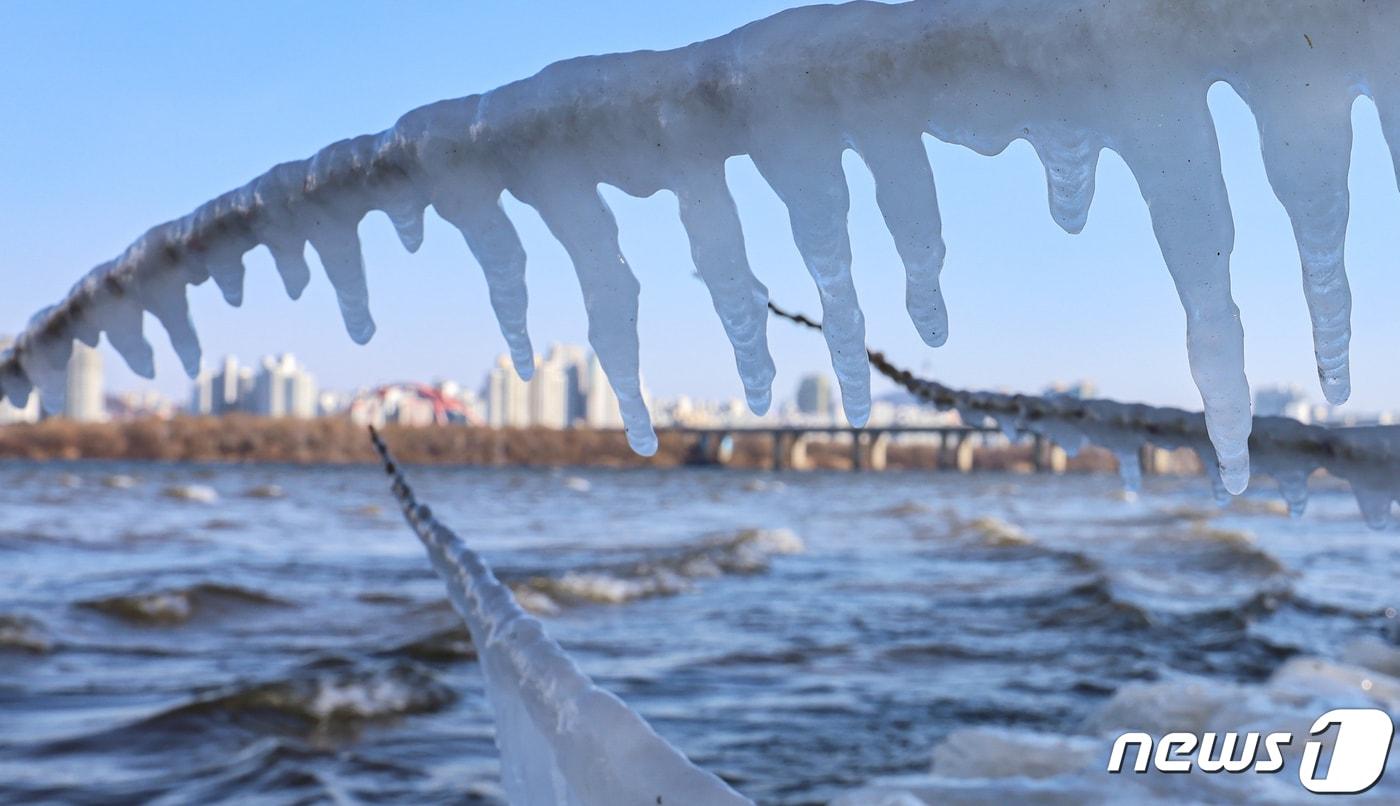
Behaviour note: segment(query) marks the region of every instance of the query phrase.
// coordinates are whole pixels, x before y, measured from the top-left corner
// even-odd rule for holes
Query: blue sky
[[[113,256],[149,225],[178,216],[285,159],[302,157],[339,138],[383,129],[413,106],[490,89],[565,57],[622,50],[672,47],[716,35],[792,4],[765,0],[460,3],[54,3],[6,0],[0,14],[0,332],[14,332],[37,309],[58,299],[83,271]],[[1047,215],[1043,171],[1024,142],[992,159],[930,140],[949,250],[943,285],[950,310],[951,338],[937,351],[921,345],[903,311],[902,270],[874,206],[872,185],[859,160],[848,154],[857,285],[869,324],[868,341],[907,365],[956,385],[1034,391],[1054,380],[1090,377],[1111,397],[1199,407],[1185,358],[1182,312],[1152,236],[1145,207],[1123,162],[1107,151],[1101,160],[1096,200],[1084,234],[1066,236]],[[318,275],[300,302],[288,301],[265,253],[252,253],[244,307],[226,308],[211,283],[190,292],[208,363],[230,352],[248,361],[269,352],[294,351],[333,389],[397,379],[455,378],[474,385],[502,345],[478,270],[455,231],[430,215],[426,244],[417,256],[402,252],[387,221],[376,215],[362,224],[378,336],[365,348],[346,338],[329,285]],[[1245,321],[1251,383],[1300,382],[1318,399],[1306,313],[1290,228],[1264,177],[1251,115],[1227,87],[1211,92],[1237,226],[1233,287]],[[692,269],[670,194],[638,200],[606,188],[621,225],[623,247],[642,283],[642,360],[653,393],[729,397],[741,394],[727,342]],[[1390,313],[1399,296],[1400,199],[1373,108],[1365,99],[1357,105],[1348,265],[1355,298],[1352,410],[1400,406],[1400,379],[1391,360],[1400,341],[1400,319]],[[815,312],[817,299],[792,243],[784,210],[745,158],[729,166],[755,269],[782,304]],[[567,260],[532,211],[508,200],[530,255],[531,328],[538,349],[555,340],[585,342],[583,308]],[[821,338],[774,321],[769,328],[778,369],[776,399],[789,398],[800,374],[829,367]],[[158,388],[183,398],[187,383],[160,327],[149,319],[148,334],[158,350]],[[144,386],[109,352],[109,385],[118,389]]]

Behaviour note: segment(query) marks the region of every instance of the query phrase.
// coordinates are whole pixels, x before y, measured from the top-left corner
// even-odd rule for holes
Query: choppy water
[[[998,778],[995,760],[1079,753],[1101,765],[1104,729],[1132,722],[1148,730],[1237,708],[1240,721],[1294,718],[1300,689],[1340,707],[1363,701],[1400,709],[1400,535],[1367,531],[1344,490],[1322,490],[1299,521],[1261,497],[1219,511],[1202,480],[1150,480],[1140,499],[1125,501],[1112,477],[768,474],[711,471],[561,472],[432,468],[412,473],[420,499],[478,548],[593,678],[622,697],[694,760],[763,803],[821,803],[871,786],[923,787],[969,801],[1002,796],[996,786],[963,788],[966,779]],[[497,802],[491,723],[471,647],[414,537],[395,516],[382,474],[370,468],[9,465],[0,471],[0,801],[207,803],[221,801]],[[1055,787],[1020,793],[1024,800],[1085,797]],[[1114,790],[1090,781],[1088,789],[1111,801]]]

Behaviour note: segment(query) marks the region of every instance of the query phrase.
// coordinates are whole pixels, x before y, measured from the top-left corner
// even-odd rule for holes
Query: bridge
[[[991,445],[993,438],[1002,438],[1003,432],[996,428],[964,426],[877,426],[858,429],[847,426],[791,425],[766,427],[721,427],[711,428],[675,427],[666,430],[691,436],[695,439],[688,461],[697,465],[726,465],[732,457],[735,437],[756,435],[771,440],[773,470],[801,470],[810,468],[806,448],[812,441],[824,437],[828,443],[850,443],[851,470],[884,470],[887,465],[888,448],[895,438],[906,435],[924,435],[938,438],[939,466],[967,473],[973,469],[975,449]],[[1032,442],[1032,462],[1039,472],[1064,473],[1068,458],[1064,450],[1038,435],[1028,435]]]

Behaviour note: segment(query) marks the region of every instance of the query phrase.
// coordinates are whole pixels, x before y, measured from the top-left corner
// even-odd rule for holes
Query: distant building
[[[263,359],[245,408],[249,412],[260,416],[311,419],[318,415],[317,387],[314,378],[300,366],[292,354],[284,354],[279,357],[268,356]]]
[[[585,392],[585,421],[588,427],[596,429],[619,429],[623,427],[618,400],[596,354],[589,361],[587,376],[587,384]]]
[[[587,416],[587,397],[589,362],[588,351],[580,345],[553,344],[547,361],[560,367],[564,375],[567,402],[566,425],[571,426],[584,422]]]
[[[1259,416],[1272,416],[1292,418],[1306,424],[1326,419],[1326,410],[1314,405],[1308,398],[1302,388],[1296,385],[1259,387],[1254,393],[1254,415]]]
[[[437,391],[444,399],[460,405],[465,422],[474,425],[484,425],[486,421],[483,404],[477,393],[465,388],[453,381],[443,381],[438,383],[436,387]]]
[[[1048,396],[1059,396],[1085,400],[1097,397],[1098,391],[1094,381],[1085,379],[1071,382],[1057,381],[1044,389],[1044,394]]]
[[[494,428],[521,428],[530,426],[529,385],[518,377],[508,356],[503,355],[497,358],[496,366],[488,374],[486,394],[488,417],[488,424]]]
[[[830,379],[825,374],[810,374],[801,378],[798,385],[796,401],[798,411],[805,415],[821,417],[828,417],[834,412],[834,403]]]
[[[199,374],[192,385],[188,409],[193,415],[218,416],[238,412],[242,412],[271,417],[314,418],[321,414],[321,402],[315,380],[291,353],[279,357],[269,356],[263,358],[256,372],[253,368],[241,366],[235,356],[226,356],[216,370],[206,369]]]
[[[103,386],[103,360],[99,350],[76,341],[67,368],[66,390],[63,415],[69,419],[79,422],[102,422],[106,420],[105,397]]]
[[[528,383],[518,377],[508,356],[501,354],[487,377],[484,391],[488,425],[492,427],[534,427],[560,429],[583,425],[594,428],[622,428],[617,401],[596,357],[577,345],[554,344],[543,358],[536,358],[534,374]]]
[[[537,364],[534,375],[529,384],[529,418],[531,426],[554,429],[564,429],[571,425],[569,415],[571,392],[565,367],[561,362],[547,359]]]
[[[193,383],[189,408],[191,413],[198,415],[217,416],[239,411],[253,384],[252,370],[240,367],[237,358],[226,355],[217,370],[203,369]]]
[[[357,424],[380,426],[392,423],[401,425],[420,426],[459,424],[469,422],[468,413],[459,399],[445,392],[442,386],[436,388],[423,384],[402,383],[386,385],[357,393],[348,408],[350,418]]]
[[[322,391],[318,396],[318,402],[317,406],[319,416],[326,417],[339,416],[347,412],[351,403],[352,397],[343,392],[331,391]]]
[[[174,403],[160,393],[153,390],[129,391],[106,397],[106,407],[109,418],[117,420],[168,419],[173,416],[175,409]]]

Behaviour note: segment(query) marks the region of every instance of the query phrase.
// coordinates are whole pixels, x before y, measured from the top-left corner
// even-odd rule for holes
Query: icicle
[[[1034,145],[1045,168],[1049,203],[1052,219],[1069,234],[1080,233],[1085,225],[1094,194],[1099,147],[1093,143],[1082,133],[1061,133],[1044,140],[1037,138]]]
[[[851,273],[851,253],[847,223],[849,197],[838,150],[801,142],[790,151],[754,154],[754,164],[786,205],[795,243],[818,289],[823,311],[824,333],[840,388],[846,418],[853,426],[863,426],[870,414],[870,370],[865,355],[865,321],[857,300]]]
[[[22,409],[27,406],[32,392],[32,386],[27,377],[16,368],[0,370],[0,400],[7,399],[12,406]]]
[[[317,252],[327,276],[335,290],[342,317],[350,338],[358,344],[367,344],[375,333],[375,325],[368,305],[369,297],[359,236],[353,223],[348,226],[338,226],[327,223],[315,229],[310,237],[311,245]]]
[[[33,390],[33,386],[31,380],[21,368],[19,361],[14,352],[13,347],[0,351],[0,400],[8,399],[11,404],[19,409],[27,406]]]
[[[515,370],[522,379],[529,380],[534,374],[534,353],[527,325],[528,293],[525,282],[526,255],[516,230],[502,209],[498,189],[495,196],[470,198],[466,193],[444,191],[435,198],[433,205],[438,214],[458,229],[483,271],[491,303],[503,336],[507,343]]]
[[[1161,252],[1175,283],[1186,315],[1188,355],[1193,376],[1202,396],[1207,427],[1215,448],[1224,487],[1234,495],[1246,489],[1249,479],[1248,439],[1252,425],[1249,387],[1244,372],[1244,338],[1239,312],[1230,294],[1229,256],[1233,248],[1234,233],[1219,165],[1219,152],[1204,96],[1191,95],[1161,101],[1186,121],[1171,142],[1159,142],[1143,131],[1132,149],[1121,149],[1147,201]]]
[[[390,220],[403,247],[410,253],[416,253],[422,245],[424,234],[424,208],[407,201],[388,205],[383,208],[386,215]]]
[[[1257,120],[1266,172],[1277,196],[1291,218],[1301,263],[1305,294],[1311,316],[1318,373],[1325,398],[1335,406],[1346,402],[1350,392],[1348,357],[1350,330],[1351,296],[1343,260],[1349,208],[1348,174],[1352,144],[1351,107],[1355,95],[1342,79],[1332,86],[1288,76],[1289,80],[1270,81],[1267,90],[1249,91],[1249,102]]]
[[[702,170],[691,174],[676,187],[681,220],[686,230],[695,267],[709,290],[714,308],[720,317],[732,346],[750,409],[756,414],[763,415],[771,404],[772,382],[776,372],[767,343],[768,289],[754,276],[748,262],[736,207],[727,187],[722,165],[712,170]]]
[[[190,315],[186,287],[183,277],[173,267],[162,271],[154,271],[142,276],[137,290],[144,307],[152,313],[167,331],[171,344],[188,376],[194,378],[200,371],[202,349]]]
[[[306,238],[300,220],[301,202],[311,162],[304,160],[280,164],[249,184],[250,194],[260,207],[260,214],[251,224],[258,240],[268,248],[289,297],[294,300],[299,299],[310,280],[310,270],[305,258]]]
[[[134,373],[141,377],[149,379],[155,376],[154,356],[152,347],[143,334],[145,309],[132,293],[125,289],[112,289],[108,304],[93,310],[93,325],[106,332],[108,341],[123,359]],[[96,348],[95,342],[88,345]]]
[[[19,362],[23,371],[40,393],[41,405],[46,412],[61,412],[66,403],[67,366],[73,352],[73,340],[68,336],[41,338],[26,342],[24,351],[19,355]]]
[[[219,250],[205,255],[202,259],[205,269],[220,290],[227,304],[234,307],[242,306],[244,282],[246,270],[241,257]]]
[[[1119,477],[1125,491],[1131,494],[1136,494],[1141,491],[1142,477],[1142,468],[1140,460],[1140,455],[1137,451],[1125,449],[1117,449],[1112,451],[1117,463]]]
[[[294,300],[299,299],[310,281],[310,270],[305,258],[305,240],[298,240],[294,243],[265,242],[268,248],[288,296]]]
[[[1368,526],[1374,529],[1384,529],[1390,524],[1393,493],[1386,487],[1354,478],[1351,482],[1352,489],[1359,508]]]
[[[1400,76],[1393,74],[1373,77],[1371,81],[1371,97],[1376,106],[1382,132],[1392,159],[1392,169],[1395,174],[1397,188],[1400,188]]]
[[[577,180],[548,177],[521,198],[536,207],[548,227],[570,255],[582,292],[589,323],[589,340],[618,399],[619,407],[630,446],[640,455],[652,456],[659,446],[641,390],[637,327],[639,285],[618,246],[616,221],[595,187],[578,188]]]
[[[1009,441],[1015,441],[1019,436],[1022,430],[1021,426],[1021,422],[1019,414],[1007,414],[1009,415],[999,416],[993,418],[998,428],[1004,437]]]
[[[242,306],[245,271],[242,254],[257,244],[248,223],[258,200],[245,187],[221,195],[195,213],[190,223],[192,233],[188,261],[202,265],[202,271],[214,280],[228,304],[235,307]]]
[[[943,346],[948,337],[948,316],[939,281],[946,250],[941,234],[941,219],[933,175],[922,142],[916,134],[911,136],[874,132],[861,136],[860,153],[875,181],[877,202],[905,268],[906,276],[906,308],[921,338],[931,347]]]
[[[1295,518],[1300,517],[1304,514],[1308,500],[1308,489],[1307,482],[1309,473],[1299,469],[1275,471],[1273,474],[1279,489],[1280,496],[1287,505],[1291,516]]]

